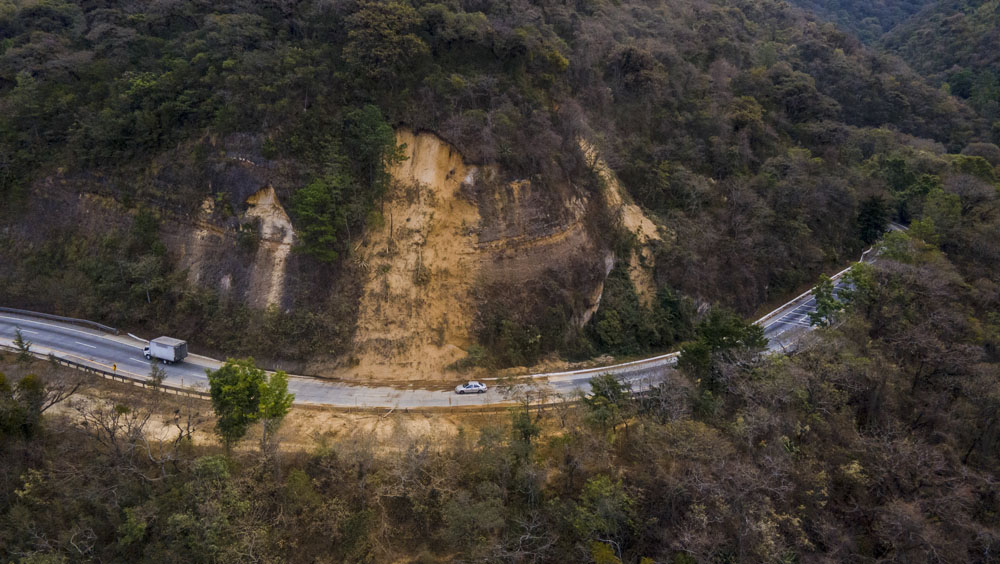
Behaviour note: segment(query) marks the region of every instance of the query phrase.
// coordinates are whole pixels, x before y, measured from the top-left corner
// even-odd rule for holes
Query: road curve
[[[57,357],[134,378],[145,379],[150,373],[150,363],[143,358],[142,349],[147,342],[131,336],[110,335],[96,330],[20,314],[0,313],[0,344],[12,345],[16,329],[20,329],[24,338],[32,343],[33,352]],[[299,376],[289,376],[289,391],[295,394],[297,404],[343,407],[396,408],[405,409],[424,408],[472,407],[509,402],[494,386],[485,394],[459,395],[443,390],[397,388],[386,386],[353,384]],[[667,368],[676,364],[678,353],[671,353],[636,361],[608,366],[561,372],[531,374],[530,378],[547,383],[555,394],[569,396],[578,391],[589,392],[589,379],[598,374],[612,373],[638,390],[658,382]],[[811,330],[808,313],[815,311],[816,302],[807,291],[755,322],[763,326],[771,351],[780,352],[792,349],[803,334]],[[164,383],[176,387],[208,391],[206,371],[221,367],[221,361],[197,355],[189,355],[183,363],[162,366],[166,372]],[[833,275],[836,290],[844,287],[843,276],[850,268]],[[868,260],[866,251],[861,260]]]

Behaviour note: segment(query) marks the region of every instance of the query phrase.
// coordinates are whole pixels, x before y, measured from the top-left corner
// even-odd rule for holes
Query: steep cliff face
[[[604,181],[603,193],[570,185],[543,185],[524,179],[506,182],[495,167],[466,163],[456,149],[432,133],[398,130],[397,138],[407,157],[392,169],[393,185],[364,233],[353,241],[344,264],[328,267],[309,262],[295,252],[296,232],[284,205],[304,179],[295,176],[294,167],[262,160],[257,152],[224,141],[212,146],[214,153],[197,168],[166,158],[152,165],[155,194],[138,207],[155,210],[170,275],[185,279],[191,288],[217,293],[225,303],[295,313],[307,303],[315,306],[310,312],[343,327],[341,345],[312,348],[300,369],[314,374],[385,380],[450,379],[446,367],[466,357],[477,340],[477,317],[489,303],[521,305],[544,316],[552,301],[558,301],[570,326],[584,327],[599,306],[606,277],[616,261],[606,232],[608,218],[634,234],[637,244],[628,269],[644,301],[652,300],[652,247],[665,233],[623,198],[616,179],[589,145],[582,145],[594,169]],[[57,217],[72,218],[78,236],[97,242],[108,224],[127,232],[140,208],[127,206],[94,179],[52,177],[40,186],[16,238],[40,244],[53,237],[51,228],[33,228],[58,209]],[[25,301],[32,293],[25,289],[10,293],[23,305],[74,313],[72,296],[50,308],[45,300]],[[198,323],[181,328],[195,344],[200,339]],[[155,315],[171,320],[176,314],[166,306]],[[326,308],[333,296],[351,307]],[[225,348],[225,330],[220,329],[215,342]],[[265,359],[268,350],[252,354]]]
[[[237,215],[238,227],[234,228],[215,220],[216,204],[211,197],[205,200],[193,224],[181,225],[175,230],[174,249],[179,268],[187,272],[188,281],[197,286],[206,286],[227,294],[234,292],[234,280],[238,282],[239,295],[250,307],[261,308],[272,306],[281,307],[285,296],[286,270],[295,240],[295,233],[290,219],[280,202],[272,186],[264,186],[245,200],[245,211]],[[241,238],[249,243],[240,243]]]
[[[600,157],[596,148],[585,140],[581,139],[580,146],[590,165],[602,180],[606,203],[613,218],[625,231],[633,236],[635,245],[628,259],[628,273],[643,305],[649,306],[656,295],[656,284],[654,278],[656,244],[673,241],[674,234],[656,224],[635,204],[628,199],[627,194],[614,173]]]
[[[192,214],[166,217],[161,229],[177,269],[187,272],[187,281],[198,287],[213,289],[258,309],[269,307],[288,308],[294,278],[287,274],[295,241],[294,228],[274,186],[284,180],[267,166],[244,156],[225,156],[214,164],[210,188],[212,194],[204,199],[199,210]]]
[[[355,342],[355,356],[360,362],[351,375],[384,379],[405,379],[412,376],[424,377],[463,356],[469,344],[468,322],[473,312],[472,293],[482,262],[476,248],[475,229],[479,222],[478,209],[462,192],[474,183],[479,170],[465,165],[458,153],[435,136],[404,131],[398,134],[398,142],[407,144],[406,159],[392,170],[394,183],[381,210],[381,221],[370,227],[354,251],[354,259],[364,277],[364,289],[359,306]]]
[[[346,371],[356,377],[398,380],[440,378],[448,365],[464,357],[473,341],[472,328],[478,300],[483,299],[484,288],[499,285],[513,290],[524,289],[547,270],[591,270],[595,275],[585,279],[585,287],[571,289],[581,295],[576,320],[583,325],[596,307],[603,279],[610,267],[610,252],[590,235],[585,225],[589,199],[569,185],[546,191],[528,181],[500,182],[495,168],[467,164],[453,147],[431,133],[400,130],[396,140],[406,146],[406,159],[392,170],[394,185],[383,206],[381,222],[371,227],[355,250],[355,260],[365,274],[355,342],[357,365]]]
[[[251,273],[250,297],[254,300],[250,303],[256,307],[281,305],[284,294],[287,264],[295,241],[295,233],[288,215],[280,203],[273,187],[267,186],[249,197],[247,201],[248,207],[245,216],[258,221],[260,241],[255,256]],[[258,226],[250,225],[251,230]]]

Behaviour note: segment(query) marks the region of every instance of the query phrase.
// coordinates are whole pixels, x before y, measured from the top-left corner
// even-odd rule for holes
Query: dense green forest
[[[796,4],[852,33],[876,48],[901,57],[909,66],[929,79],[932,84],[940,84],[950,93],[966,101],[996,128],[1000,115],[1000,3],[988,0],[853,2],[799,0]]]
[[[529,178],[538,187],[568,182],[596,193],[600,183],[577,147],[580,137],[597,144],[633,198],[676,236],[659,250],[657,284],[662,298],[654,309],[633,307],[627,283],[588,329],[572,331],[569,280],[555,272],[526,290],[534,298],[500,303],[485,295],[476,332],[493,366],[532,362],[547,354],[636,353],[675,345],[691,324],[689,304],[719,303],[745,315],[803,286],[822,269],[842,264],[870,241],[872,212],[904,190],[889,181],[901,156],[919,153],[938,168],[963,149],[991,159],[1000,131],[974,109],[892,58],[782,2],[748,2],[358,1],[117,3],[7,0],[0,5],[0,192],[3,198],[0,297],[5,303],[97,319],[122,326],[199,335],[200,346],[226,354],[255,354],[267,342],[290,358],[347,351],[358,292],[347,251],[379,203],[396,151],[386,143],[388,128],[397,125],[434,131],[456,145],[468,161],[497,164],[508,179]],[[210,189],[219,139],[237,136],[297,187],[290,211],[303,240],[292,266],[305,283],[286,310],[256,311],[188,283],[156,238],[175,216],[191,215],[208,196],[229,207],[243,205],[234,193]],[[80,191],[101,194],[134,218],[133,225],[91,226],[55,215],[40,202],[74,197]],[[608,222],[593,226],[622,256],[630,252],[629,241]],[[615,319],[633,335],[617,343],[595,324]],[[253,226],[239,225],[241,249],[255,249]],[[319,291],[332,283],[344,290],[317,305]]]
[[[995,129],[1000,129],[1000,19],[1000,1],[953,1],[933,3],[926,9],[886,35],[882,42],[885,49],[898,54],[916,70],[941,83],[954,95],[969,101],[970,105],[991,122]]]
[[[877,43],[885,33],[908,20],[927,6],[935,4],[935,0],[881,0],[875,1],[853,0],[792,0],[794,4],[828,21],[836,23],[839,27],[856,35],[867,44]]]

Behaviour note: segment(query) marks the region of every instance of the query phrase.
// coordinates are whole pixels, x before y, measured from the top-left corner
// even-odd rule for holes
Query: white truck
[[[149,341],[149,345],[143,349],[144,355],[147,360],[155,358],[160,360],[165,364],[171,364],[175,362],[179,362],[187,356],[187,343],[182,340],[164,336]]]

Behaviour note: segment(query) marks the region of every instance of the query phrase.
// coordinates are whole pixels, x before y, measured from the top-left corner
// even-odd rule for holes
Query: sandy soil
[[[248,208],[246,218],[255,218],[261,220],[261,241],[255,256],[253,270],[251,271],[250,292],[251,305],[258,307],[280,305],[283,295],[287,260],[292,250],[295,239],[295,234],[289,217],[279,201],[273,187],[269,186],[258,191],[247,199]]]
[[[653,276],[654,270],[654,249],[656,244],[663,241],[666,229],[656,224],[644,213],[640,207],[627,199],[627,194],[614,173],[600,157],[596,148],[586,140],[580,139],[580,146],[590,164],[604,181],[608,205],[615,210],[624,228],[635,234],[638,245],[629,260],[628,269],[630,277],[643,304],[649,306],[655,297],[656,287]]]
[[[392,170],[394,184],[382,210],[383,224],[370,229],[356,252],[356,259],[366,272],[365,286],[358,313],[355,355],[360,362],[353,372],[355,378],[385,380],[406,380],[440,373],[443,367],[465,356],[465,350],[471,342],[469,329],[474,312],[473,291],[483,260],[476,248],[475,229],[479,222],[478,208],[461,192],[475,181],[476,168],[465,165],[457,151],[435,136],[402,130],[397,135],[399,143],[406,144],[406,159]]]
[[[583,222],[588,203],[571,192],[544,201],[527,180],[497,184],[493,168],[467,165],[453,147],[431,133],[415,134],[405,129],[397,131],[397,142],[406,145],[406,159],[391,170],[394,184],[381,211],[382,224],[370,227],[354,252],[353,260],[366,274],[355,339],[355,366],[332,369],[319,365],[311,367],[313,373],[356,381],[402,382],[455,380],[446,367],[463,358],[473,339],[470,333],[475,313],[477,288],[484,284],[500,282],[515,287],[542,274],[546,270],[582,260],[599,260],[607,273],[613,264],[599,257],[600,247],[591,241]],[[589,307],[579,313],[578,323],[586,323],[599,301],[601,287],[596,287]],[[559,209],[538,209],[539,201]],[[489,236],[484,239],[484,225],[488,225]],[[480,217],[486,208],[491,218]]]
[[[15,381],[28,372],[38,374],[48,381],[80,382],[81,386],[73,396],[47,411],[45,416],[66,416],[70,421],[83,422],[82,413],[104,405],[128,405],[132,409],[150,411],[150,416],[143,431],[152,441],[172,441],[178,434],[178,425],[186,428],[190,420],[193,443],[202,446],[219,446],[219,441],[214,432],[215,418],[210,401],[201,399],[182,397],[162,392],[154,392],[126,384],[101,379],[61,366],[54,367],[45,361],[35,361],[26,368],[15,363],[12,354],[0,355],[0,372]],[[352,434],[368,433],[381,445],[391,448],[394,442],[404,436],[409,440],[422,440],[432,444],[450,440],[457,434],[460,427],[473,428],[507,421],[506,410],[482,413],[460,410],[409,411],[403,410],[355,411],[316,407],[293,407],[282,423],[278,437],[282,449],[309,451]],[[259,429],[253,429],[238,448],[245,450],[256,449]]]

